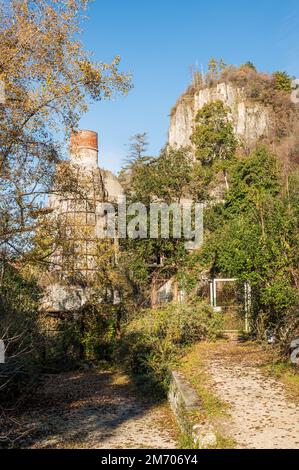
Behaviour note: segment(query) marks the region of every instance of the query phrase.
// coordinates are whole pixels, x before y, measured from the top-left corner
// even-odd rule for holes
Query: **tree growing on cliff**
[[[285,72],[278,71],[274,73],[273,72],[274,84],[276,89],[282,91],[289,93],[291,93],[292,89],[292,80],[290,76]]]
[[[247,68],[252,70],[256,72],[256,68],[253,62],[252,61],[248,61],[246,62],[239,67],[242,68]]]
[[[195,145],[196,157],[204,167],[217,167],[223,171],[226,187],[228,190],[229,185],[227,177],[227,169],[230,162],[233,158],[235,154],[237,146],[237,142],[232,124],[229,120],[229,108],[221,101],[219,100],[206,104],[198,113],[195,120],[195,127],[191,137],[191,141]]]

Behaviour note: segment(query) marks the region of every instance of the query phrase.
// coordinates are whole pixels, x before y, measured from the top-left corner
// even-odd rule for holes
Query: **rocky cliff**
[[[236,87],[228,83],[221,83],[211,88],[206,88],[190,93],[187,92],[181,96],[171,113],[171,117],[168,140],[170,145],[186,146],[190,144],[190,138],[194,124],[194,120],[197,113],[204,105],[212,101],[221,100],[231,109],[231,118],[237,135],[249,146],[263,136],[267,137],[270,123],[270,117],[267,108],[258,103],[254,103],[247,100],[242,89]]]

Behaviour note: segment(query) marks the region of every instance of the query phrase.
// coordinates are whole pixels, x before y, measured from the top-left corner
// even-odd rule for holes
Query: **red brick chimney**
[[[96,132],[88,130],[78,130],[71,133],[70,148],[70,158],[72,163],[76,164],[92,169],[98,167],[98,135]]]

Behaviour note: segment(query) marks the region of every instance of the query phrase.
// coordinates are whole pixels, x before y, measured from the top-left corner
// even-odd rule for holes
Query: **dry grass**
[[[212,425],[216,432],[217,442],[216,448],[220,449],[235,448],[235,441],[225,434],[225,423],[229,415],[229,409],[226,403],[221,400],[213,391],[209,376],[205,368],[205,361],[209,355],[213,353],[217,343],[202,342],[191,348],[181,361],[180,370],[192,385],[200,398],[202,405],[198,412],[194,414],[193,419],[195,423],[205,425],[207,422]]]
[[[191,384],[193,385],[199,396],[202,403],[202,408],[199,413],[200,414],[199,418],[203,419],[217,416],[221,416],[225,414],[227,409],[226,404],[212,393],[208,375],[205,369],[204,363],[209,354],[211,354],[216,343],[210,343],[204,342],[196,345],[185,355],[181,362],[180,370]]]
[[[276,348],[260,343],[248,341],[243,343],[233,342],[229,342],[225,340],[221,340],[214,343],[203,342],[196,345],[192,348],[184,358],[182,362],[182,366],[187,374],[191,377],[197,371],[203,369],[205,362],[212,354],[214,358],[228,358],[232,364],[234,363],[240,365],[258,367],[262,372],[275,378],[282,382],[285,386],[288,393],[299,402],[299,367],[292,366],[290,362],[282,362],[279,352]],[[205,371],[202,375],[204,378]]]

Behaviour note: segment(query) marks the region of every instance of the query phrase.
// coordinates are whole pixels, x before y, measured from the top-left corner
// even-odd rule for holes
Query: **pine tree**
[[[211,79],[217,79],[218,71],[218,67],[216,59],[212,57],[209,62],[208,67],[209,74]]]

